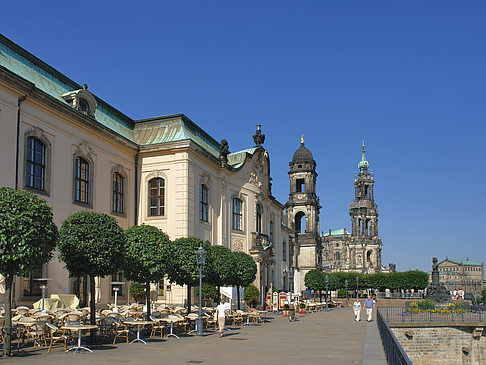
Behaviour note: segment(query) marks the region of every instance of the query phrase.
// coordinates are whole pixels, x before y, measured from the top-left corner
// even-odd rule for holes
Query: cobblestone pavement
[[[16,354],[14,358],[3,360],[7,364],[109,364],[274,364],[363,364],[365,354],[374,353],[377,359],[372,362],[378,364],[385,364],[380,342],[375,338],[370,341],[369,336],[377,337],[377,330],[370,331],[370,326],[376,326],[376,322],[355,322],[351,308],[335,308],[327,312],[318,312],[298,316],[298,322],[289,322],[287,318],[277,315],[264,325],[237,327],[230,326],[233,330],[221,338],[215,333],[211,332],[203,338],[193,336],[177,339],[172,337],[167,340],[156,339],[145,345],[139,342],[131,345],[124,343],[89,346],[94,353],[64,353],[62,346],[54,349],[48,354],[46,349],[33,350],[29,349]]]

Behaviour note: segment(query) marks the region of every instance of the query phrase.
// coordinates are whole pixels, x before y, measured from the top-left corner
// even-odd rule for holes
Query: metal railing
[[[453,309],[443,308],[436,308],[436,310],[425,310],[410,306],[408,307],[382,307],[378,308],[378,311],[386,322],[392,323],[428,322],[477,322],[486,321],[486,311],[476,310],[472,310],[466,306],[462,308]]]
[[[377,324],[388,364],[397,365],[412,365],[412,363],[405,352],[381,314],[380,307],[377,312]]]
[[[376,292],[376,295],[378,299],[424,299],[424,293],[422,292],[417,292],[413,293],[407,292],[387,292],[389,293],[383,292]]]

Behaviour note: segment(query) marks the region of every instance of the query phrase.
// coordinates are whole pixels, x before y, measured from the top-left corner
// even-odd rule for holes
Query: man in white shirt
[[[218,331],[220,335],[220,337],[223,337],[223,331],[225,326],[226,312],[226,308],[224,302],[225,301],[221,301],[219,305],[218,305],[216,309],[217,313],[218,323],[219,330]]]

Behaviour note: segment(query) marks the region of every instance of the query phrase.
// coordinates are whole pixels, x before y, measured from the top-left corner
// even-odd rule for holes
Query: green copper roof
[[[322,236],[325,237],[330,235],[333,236],[340,236],[344,234],[346,232],[348,234],[350,233],[344,228],[342,229],[335,230],[330,232],[332,233],[327,232],[327,233]]]
[[[247,154],[253,155],[254,153],[258,148],[259,147],[251,147],[253,148],[246,149],[244,150],[231,153],[227,156],[228,160],[228,165],[232,166],[234,168],[238,168],[242,166],[245,160]]]
[[[364,142],[363,140],[362,147],[362,158],[358,165],[358,167],[360,170],[360,171],[364,169],[365,171],[369,166],[369,164],[367,160],[366,162],[365,155],[365,147]]]
[[[468,260],[458,260],[446,258],[447,259],[443,261],[448,261],[459,265],[472,266],[481,266],[481,264],[480,263],[476,263]]]
[[[68,78],[56,70],[0,34],[0,65],[24,79],[36,85],[36,87],[62,103],[67,105],[66,101],[62,98],[62,94],[81,89],[81,86]],[[133,141],[133,121],[123,114],[98,98],[97,99],[98,107],[95,113],[95,119],[99,123],[128,139]]]

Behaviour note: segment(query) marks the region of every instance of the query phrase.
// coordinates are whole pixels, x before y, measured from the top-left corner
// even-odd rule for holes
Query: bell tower
[[[319,214],[320,208],[319,199],[316,194],[316,163],[311,153],[304,145],[304,139],[302,135],[301,144],[294,154],[292,160],[289,164],[289,172],[290,188],[289,199],[286,205],[288,221],[288,226],[292,231],[294,250],[294,255],[292,264],[294,269],[294,289],[299,291],[304,289],[304,279],[307,272],[321,266],[320,259],[320,251],[321,249],[319,231]],[[296,287],[300,284],[300,288]]]
[[[354,185],[355,189],[355,200],[349,204],[349,213],[351,218],[352,234],[352,238],[356,245],[357,252],[355,266],[364,272],[372,273],[373,272],[381,271],[381,253],[382,243],[378,236],[378,208],[374,199],[374,179],[373,172],[368,173],[369,163],[365,157],[365,146],[363,140],[362,147],[362,156],[361,160],[358,164],[358,173],[355,177]]]

